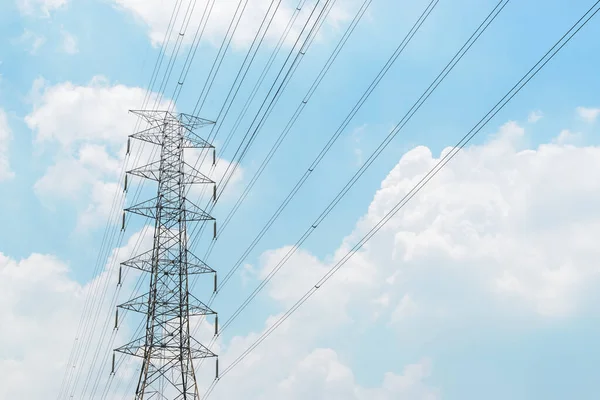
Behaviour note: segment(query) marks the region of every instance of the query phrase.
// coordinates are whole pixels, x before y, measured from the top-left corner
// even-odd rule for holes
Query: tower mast
[[[193,274],[215,274],[216,282],[216,272],[188,250],[187,243],[187,222],[206,223],[215,219],[186,198],[187,186],[193,184],[216,184],[184,161],[184,148],[214,149],[212,145],[199,137],[194,131],[213,122],[185,114],[176,114],[166,111],[131,111],[149,123],[150,128],[134,134],[129,137],[160,146],[160,159],[147,165],[127,171],[127,174],[157,181],[158,189],[156,197],[125,209],[125,211],[154,219],[153,249],[126,261],[121,264],[150,274],[149,291],[116,307],[121,309],[139,312],[146,315],[145,334],[114,351],[139,357],[143,359],[134,399],[195,400],[200,399],[193,364],[195,359],[217,356],[190,335],[190,316],[217,315],[214,311],[190,293],[188,285],[188,275]]]

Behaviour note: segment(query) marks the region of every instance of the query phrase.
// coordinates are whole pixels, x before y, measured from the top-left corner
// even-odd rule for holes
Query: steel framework
[[[185,114],[176,114],[165,111],[131,111],[148,122],[150,128],[134,134],[129,137],[161,146],[160,160],[126,172],[127,174],[158,181],[157,197],[125,209],[123,219],[124,226],[126,212],[154,218],[153,249],[126,261],[122,265],[150,273],[149,292],[117,306],[117,321],[119,308],[146,314],[145,335],[115,350],[121,353],[141,357],[143,360],[134,399],[196,400],[200,399],[193,365],[194,359],[216,357],[213,352],[190,336],[190,316],[216,315],[216,313],[189,292],[187,275],[212,273],[216,284],[216,272],[187,249],[187,223],[195,221],[203,223],[215,219],[185,197],[188,184],[216,184],[184,161],[184,148],[212,149],[214,155],[214,147],[194,133],[195,129],[214,123],[213,122]]]

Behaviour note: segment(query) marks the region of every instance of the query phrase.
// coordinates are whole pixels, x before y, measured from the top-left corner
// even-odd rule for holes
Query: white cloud
[[[148,34],[153,44],[158,45],[163,42],[173,11],[173,3],[156,0],[145,1],[135,0],[113,0],[117,6],[131,13],[148,27]],[[263,18],[269,9],[272,0],[253,0],[248,3],[232,41],[233,46],[238,48],[249,46],[256,34]],[[239,1],[235,0],[221,0],[215,2],[205,29],[205,36],[212,44],[220,44],[234,15]],[[275,43],[284,31],[298,4],[298,0],[284,0],[278,8],[266,37],[268,41]],[[191,43],[193,39],[196,28],[200,23],[205,7],[206,2],[198,2],[190,19],[189,27],[183,39],[184,43]],[[313,1],[305,2],[288,38],[288,44],[292,44],[299,33],[313,6]],[[336,5],[332,10],[328,18],[329,24],[335,28],[340,22],[349,19],[349,14],[344,10],[350,3],[346,2],[345,6]],[[171,40],[176,38],[178,33],[183,32],[184,20],[190,1],[183,1],[176,19]],[[275,8],[271,8],[270,16]]]
[[[390,373],[386,374],[381,388],[364,388],[356,384],[352,370],[341,362],[337,353],[330,349],[316,349],[295,365],[290,375],[279,383],[271,392],[267,398],[272,399],[284,399],[297,400],[309,398],[323,400],[327,399],[352,400],[393,400],[403,398],[414,400],[434,400],[438,398],[435,391],[425,386],[422,381],[430,375],[430,364],[427,360],[405,367],[402,375]]]
[[[76,157],[64,153],[53,165],[49,166],[45,173],[34,185],[35,194],[48,206],[59,205],[75,205],[79,213],[77,224],[77,229],[91,228],[105,223],[109,216],[115,195],[121,195],[122,189],[121,182],[117,182],[122,160],[109,154],[104,146],[94,145],[83,145]],[[118,197],[117,207],[121,205],[122,198]]]
[[[111,85],[104,77],[96,76],[86,85],[78,85],[68,82],[57,84],[52,86],[35,84],[34,90],[40,92],[32,95],[34,99],[33,110],[25,119],[28,126],[36,132],[35,139],[38,143],[56,142],[67,149],[85,143],[97,143],[110,145],[114,148],[124,147],[127,136],[132,133],[137,118],[127,110],[140,108],[146,93],[144,89],[137,87],[130,87],[119,84]],[[152,93],[149,104],[154,104],[157,95]],[[162,101],[158,108],[164,108],[168,107],[168,102]]]
[[[138,118],[127,111],[140,108],[146,92],[141,88],[109,83],[105,78],[97,76],[86,85],[78,85],[68,82],[51,86],[41,79],[35,80],[30,96],[34,109],[24,119],[33,132],[36,149],[53,153],[55,161],[35,184],[35,193],[49,206],[74,201],[79,213],[78,228],[89,228],[105,223],[112,207],[114,194],[122,194],[121,171],[125,158],[127,136],[133,133]],[[146,164],[157,159],[157,147],[132,140],[131,155],[127,160],[127,169]],[[199,170],[218,182],[229,165],[228,160],[219,160],[217,168],[213,171],[209,165],[203,165]],[[234,190],[243,177],[243,169],[238,167],[230,183]],[[200,152],[189,148],[186,152],[186,160],[193,166]],[[167,109],[170,104],[166,99],[159,103],[158,109]],[[201,194],[201,185],[194,185],[192,195]],[[156,94],[151,94],[149,104],[154,104],[158,98]],[[130,187],[141,180],[132,179]],[[143,123],[138,129],[146,129]]]
[[[531,123],[535,123],[540,120],[543,116],[543,113],[540,111],[532,111],[528,116],[528,122]]]
[[[577,107],[576,111],[579,117],[590,123],[595,122],[595,121],[600,114],[600,108],[595,108]]]
[[[140,88],[121,85],[111,85],[104,77],[94,77],[88,85],[82,86],[68,82],[50,86],[42,80],[38,80],[34,83],[31,96],[33,111],[25,117],[25,121],[35,134],[34,139],[37,149],[44,151],[52,151],[55,155],[55,162],[35,184],[35,192],[45,202],[62,204],[66,201],[73,202],[78,206],[80,214],[78,224],[79,228],[88,228],[105,222],[111,208],[114,192],[121,193],[119,186],[123,183],[118,181],[125,154],[126,137],[133,132],[136,117],[127,111],[139,108],[143,102],[146,90]],[[168,103],[163,100],[162,107],[167,107]],[[150,102],[157,98],[152,94]]]
[[[68,3],[68,0],[17,0],[17,4],[21,13],[30,15],[31,14],[37,14],[47,18],[50,14],[50,12],[64,6]]]
[[[576,144],[582,140],[582,134],[578,132],[573,132],[567,129],[563,129],[560,133],[556,139],[555,137],[554,143],[561,144]]]
[[[311,341],[324,331],[332,338],[352,325],[353,331],[359,331],[374,320],[384,318],[402,334],[412,335],[418,340],[423,325],[445,327],[450,319],[459,325],[472,320],[527,317],[529,321],[546,318],[567,318],[585,311],[589,306],[600,271],[596,262],[600,252],[593,239],[600,234],[600,213],[596,205],[600,200],[600,147],[578,146],[556,141],[531,149],[523,149],[525,130],[513,121],[504,125],[486,144],[468,147],[451,162],[329,281],[280,328],[281,338],[269,339],[269,346],[282,346],[285,335],[296,329],[302,341]],[[298,299],[413,187],[438,161],[427,147],[418,147],[406,153],[382,183],[366,213],[358,222],[354,231],[326,262],[301,249],[266,287],[266,293],[285,309]],[[261,258],[260,277],[267,276],[290,247],[265,252]]]
[[[504,321],[566,318],[585,311],[591,302],[600,271],[596,261],[600,252],[593,239],[600,233],[600,213],[596,207],[600,198],[600,147],[566,145],[558,140],[532,149],[522,148],[525,129],[513,122],[505,124],[486,144],[468,147],[439,173],[419,195],[396,216],[328,282],[229,374],[215,391],[217,399],[235,397],[242,387],[247,398],[326,398],[363,399],[412,398],[435,399],[438,394],[423,382],[429,372],[427,362],[406,368],[401,378],[388,373],[381,389],[363,389],[354,384],[352,370],[339,361],[338,351],[333,348],[315,348],[315,344],[329,340],[336,344],[348,329],[359,333],[374,322],[366,316],[383,314],[400,335],[409,335],[424,346],[435,327],[453,329],[474,320],[481,324],[484,319]],[[298,299],[368,230],[440,160],[424,147],[418,147],[405,154],[383,182],[365,215],[358,222],[354,232],[345,239],[330,261],[325,262],[301,249],[266,287],[265,293],[284,310]],[[227,365],[259,336],[259,332],[236,337],[223,346],[222,365]],[[288,246],[263,253],[257,275],[264,279],[289,250]],[[386,386],[404,388],[405,392],[385,392]],[[275,322],[279,315],[267,318],[265,330]],[[251,371],[262,370],[266,376],[255,377]]]
[[[25,29],[23,33],[20,37],[13,41],[13,43],[25,45],[27,47],[27,51],[32,55],[35,55],[40,48],[44,45],[46,41],[45,37],[41,35],[37,35],[37,34],[27,29]]]
[[[82,287],[68,278],[66,265],[54,257],[36,254],[19,261],[9,258],[0,252],[0,302],[4,305],[0,310],[0,317],[4,322],[0,327],[0,338],[4,344],[0,350],[0,374],[2,382],[0,386],[0,398],[42,399],[47,393],[48,388],[55,387],[58,374],[62,368],[63,351],[73,339],[73,334],[64,334],[75,330],[78,315],[81,310],[78,306],[83,292]],[[30,385],[31,373],[36,375],[36,385]]]
[[[61,28],[61,33],[63,41],[62,42],[62,49],[65,53],[70,54],[75,54],[79,51],[76,37],[70,33],[65,30]]]
[[[133,328],[140,320],[139,316],[133,320],[125,319],[113,336],[103,334],[108,322],[108,333],[112,332],[114,312],[110,302],[117,278],[115,265],[134,254],[139,234],[132,236],[122,248],[112,251],[110,259],[102,273],[84,286],[69,279],[67,266],[53,256],[33,255],[25,260],[17,261],[0,254],[0,299],[3,305],[0,315],[7,324],[0,326],[0,338],[6,345],[0,351],[0,397],[36,400],[58,393],[65,369],[71,370],[78,376],[76,390],[68,390],[77,398],[83,395],[83,383],[88,373],[94,379],[99,378],[99,390],[91,397],[91,385],[84,397],[97,400],[109,379],[110,351],[134,338]],[[355,381],[353,371],[341,361],[341,356],[333,349],[314,346],[323,327],[320,323],[327,320],[300,313],[271,338],[270,346],[262,347],[232,372],[227,384],[218,385],[212,398],[219,399],[243,397],[251,400],[284,398],[291,399],[309,398],[322,399],[391,400],[406,396],[412,400],[437,400],[436,392],[425,385],[432,368],[428,359],[405,367],[401,373],[386,373],[380,387],[363,387]],[[139,359],[126,357],[124,365],[119,363],[110,399],[132,394],[134,389],[128,383],[135,380]],[[93,301],[87,315],[98,315],[95,326],[89,325],[79,339],[89,350],[67,364],[84,301],[90,294]],[[225,362],[231,360],[257,336],[253,332],[246,336],[238,336],[227,344],[219,343],[216,347]],[[129,298],[139,275],[131,273],[131,269],[125,279],[119,298]],[[206,369],[212,370],[213,364],[209,362],[198,369],[197,374],[204,388],[212,375]],[[152,233],[150,228],[139,238],[142,244],[137,251],[142,252],[152,244]],[[200,334],[204,341],[210,337],[213,327],[206,323]],[[24,385],[31,373],[39,375],[35,385]],[[88,370],[97,352],[98,361],[92,370]],[[108,360],[101,370],[102,359]],[[269,318],[264,326],[269,325],[273,318]],[[309,317],[313,324],[305,324]]]
[[[427,384],[432,365],[428,359],[384,375],[381,386],[368,388],[359,384],[347,360],[353,356],[336,347],[356,348],[347,336],[354,336],[363,347],[370,342],[360,333],[373,322],[368,313],[381,313],[401,332],[421,337],[428,333],[416,325],[424,319],[438,323],[477,315],[477,325],[485,318],[564,318],[584,310],[598,283],[598,247],[595,239],[600,232],[600,148],[555,142],[532,149],[521,148],[525,129],[514,123],[508,123],[486,144],[466,148],[325,285],[262,344],[224,378],[211,397],[216,400],[242,397],[253,400],[314,398],[318,399],[385,400],[399,399],[432,400],[441,396]],[[331,258],[335,261],[345,254],[346,250],[391,208],[438,160],[426,147],[417,147],[404,155],[382,183],[366,213]],[[22,387],[22,380],[33,369],[22,359],[1,357],[0,397],[15,398],[15,389],[26,400],[41,398],[59,382],[69,343],[64,340],[52,348],[53,354],[36,353],[32,361],[44,367],[43,376],[48,383],[42,396],[38,388]],[[314,284],[332,265],[301,249],[265,289],[273,307],[285,309]],[[0,282],[27,282],[30,278],[44,287],[33,286],[37,294],[49,291],[74,307],[55,307],[51,299],[42,305],[56,312],[63,309],[67,318],[74,318],[78,294],[84,289],[64,277],[65,266],[53,258],[43,259],[49,271],[38,276],[33,267],[22,269],[22,280],[13,277],[21,262],[0,257],[0,275],[8,264],[8,277]],[[44,332],[45,344],[58,334],[57,319],[51,314],[39,319],[33,306],[29,319],[19,317],[30,292],[11,283],[0,289],[8,318],[38,328],[26,332]],[[261,334],[253,332],[217,344],[225,368]],[[264,253],[256,273],[263,278],[286,251],[287,247]],[[15,338],[12,324],[5,351],[22,352],[28,342]],[[79,153],[78,163],[96,164],[98,147]],[[213,375],[213,365],[207,362],[197,373],[204,387]],[[265,319],[263,331],[279,317],[273,314]],[[61,333],[74,323],[65,321],[60,326]],[[206,323],[201,336],[208,336],[210,330]],[[53,360],[52,369],[43,360]],[[341,335],[350,328],[353,335]]]
[[[12,133],[10,127],[8,123],[6,112],[0,108],[0,182],[14,177],[14,174],[11,170],[9,163],[9,144],[12,138]]]
[[[0,302],[3,306],[0,310],[0,317],[6,323],[0,324],[0,339],[5,345],[0,348],[0,398],[34,400],[58,396],[66,369],[79,376],[75,398],[82,393],[84,380],[90,371],[92,379],[87,394],[91,393],[93,380],[98,379],[102,390],[108,379],[107,364],[101,369],[101,362],[106,356],[110,356],[113,345],[126,343],[132,333],[125,324],[113,333],[114,305],[109,301],[115,293],[118,263],[141,251],[148,249],[152,242],[152,234],[149,229],[132,235],[124,246],[111,251],[109,260],[100,273],[86,284],[82,285],[72,279],[68,265],[51,255],[33,254],[23,260],[15,260],[0,252]],[[125,299],[130,296],[139,275],[135,270],[130,270],[124,279],[121,293]],[[69,361],[71,348],[77,333],[81,335],[76,339],[83,350],[89,344],[87,352],[80,351],[78,358]],[[120,378],[130,378],[134,372],[133,367],[127,364],[119,370]],[[79,323],[88,298],[86,331],[79,331]],[[85,396],[92,399],[100,399],[101,390],[94,396]],[[31,384],[31,373],[36,375],[35,384]],[[95,367],[91,368],[93,358],[97,360]],[[123,393],[115,390],[115,396]]]
[[[488,144],[467,148],[450,163],[359,253],[359,257],[377,266],[373,289],[378,296],[383,292],[397,293],[395,310],[416,310],[433,315],[445,315],[446,311],[476,312],[484,305],[498,307],[498,302],[524,312],[553,317],[570,315],[579,311],[585,302],[586,283],[600,271],[594,261],[599,251],[587,237],[595,237],[600,226],[600,215],[593,204],[600,200],[600,178],[599,174],[600,147],[578,147],[564,142],[568,135],[563,131],[554,143],[541,145],[535,149],[520,149],[524,128],[509,122]],[[366,214],[346,243],[350,243],[372,226],[438,161],[427,148],[418,147],[404,155],[382,184]],[[407,303],[407,292],[411,301]]]
[[[244,169],[238,165],[236,169],[229,160],[218,158],[215,159],[215,166],[212,165],[212,151],[208,150],[210,154],[204,157],[204,153],[197,149],[186,149],[184,156],[185,161],[192,167],[196,167],[200,172],[214,181],[217,182],[217,186],[224,181],[226,172],[228,176],[232,173],[231,177],[227,184],[227,188],[223,195],[222,199],[229,199],[238,194],[241,183],[244,177]],[[213,188],[203,185],[192,185],[190,188],[190,193],[194,202],[199,198],[205,199],[212,198],[213,194]],[[202,159],[206,161],[198,165]],[[198,133],[202,136],[202,130]]]
[[[219,400],[243,396],[248,399],[297,399],[308,398],[320,400],[332,399],[369,400],[389,400],[403,398],[414,400],[433,400],[438,398],[437,391],[429,386],[427,381],[431,373],[431,362],[426,359],[414,364],[406,366],[401,373],[384,373],[382,386],[376,387],[365,387],[358,384],[355,379],[355,372],[341,360],[352,356],[352,352],[341,354],[333,348],[320,347],[315,344],[322,340],[334,337],[341,338],[342,332],[338,329],[331,331],[332,325],[312,308],[312,314],[301,312],[293,316],[268,338],[264,344],[258,347],[219,382],[214,391],[212,398]],[[219,352],[222,365],[229,366],[233,359],[244,350],[257,338],[257,334],[251,333],[246,336],[236,336]],[[197,374],[201,377],[201,385],[205,387],[210,376],[210,368],[200,369]],[[275,315],[268,319],[265,325],[267,328],[275,319]],[[317,305],[322,306],[326,304],[327,298],[322,298]]]

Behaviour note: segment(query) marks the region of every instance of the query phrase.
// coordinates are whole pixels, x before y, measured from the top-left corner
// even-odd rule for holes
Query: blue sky
[[[588,292],[597,275],[591,251],[576,238],[595,233],[596,211],[578,225],[578,206],[599,193],[594,183],[580,181],[581,175],[592,181],[597,172],[574,167],[592,167],[598,129],[600,45],[600,25],[595,18],[474,140],[457,167],[422,192],[422,198],[367,250],[351,268],[365,287],[355,284],[353,274],[323,290],[296,323],[310,322],[311,311],[338,311],[349,319],[313,317],[321,332],[300,341],[278,372],[267,366],[261,379],[285,382],[274,389],[250,384],[234,375],[218,384],[245,387],[256,399],[306,395],[315,398],[349,398],[342,389],[317,385],[318,377],[303,375],[302,366],[310,365],[314,349],[333,349],[339,362],[352,371],[355,399],[370,398],[359,390],[384,386],[384,373],[405,374],[407,392],[384,389],[372,398],[447,399],[596,399],[594,367],[600,356],[595,350],[598,310]],[[0,108],[5,114],[11,138],[0,136],[0,158],[4,148],[13,177],[0,181],[1,254],[18,264],[37,252],[69,268],[55,273],[67,287],[78,286],[72,297],[80,303],[93,277],[107,217],[101,210],[81,229],[81,216],[102,206],[103,196],[117,181],[112,162],[121,163],[126,134],[133,133],[126,108],[146,89],[160,48],[151,39],[159,36],[166,17],[152,8],[172,9],[169,1],[143,4],[128,0],[43,1],[3,0],[0,6]],[[593,3],[588,0],[511,2],[483,36],[291,261],[287,271],[252,304],[219,343],[230,358],[272,315],[282,312],[313,283],[310,278],[341,256],[345,241],[358,236],[381,210],[391,206],[384,180],[397,190],[391,200],[407,190],[405,184],[467,132]],[[442,0],[300,192],[217,299],[215,306],[226,319],[267,272],[284,246],[292,245],[393,127],[493,7],[497,1]],[[429,1],[375,0],[281,147],[217,243],[209,261],[224,276],[325,144]],[[214,210],[216,218],[223,220],[309,88],[357,9],[359,0],[339,1],[340,19],[328,21],[300,65],[240,167],[240,173]],[[220,13],[200,44],[176,105],[179,111],[191,112],[216,52],[226,20]],[[225,57],[201,116],[214,120],[248,47],[240,36]],[[215,143],[219,149],[276,42],[268,36]],[[386,292],[385,277],[377,284],[368,279],[407,264],[407,276],[391,289],[387,314],[373,306]],[[276,74],[271,71],[222,160],[227,164]],[[66,331],[52,358],[48,382],[60,380],[74,334]],[[501,220],[489,228],[496,243],[481,235],[481,243],[450,227],[486,225]],[[170,97],[190,43],[185,41],[163,96]],[[550,245],[564,242],[564,263],[554,269]],[[496,257],[474,255],[468,244],[501,249]],[[432,370],[415,379],[405,367],[422,361]],[[521,259],[532,265],[530,274],[503,264]],[[30,315],[32,311],[11,300],[11,316]],[[122,245],[142,226],[142,221],[130,220]],[[293,333],[275,338],[270,348],[296,342]],[[410,317],[394,321],[392,309],[408,305]],[[26,368],[26,360],[0,352],[0,358]],[[277,355],[264,350],[261,363],[278,363]],[[44,181],[54,166],[74,165]],[[287,43],[274,63],[277,68],[291,49]],[[210,240],[206,234],[195,252],[202,256]],[[80,311],[75,304],[51,325]],[[281,21],[292,8],[297,2],[283,2]],[[254,15],[267,2],[250,0]],[[540,212],[539,220],[556,219],[543,225],[528,216]],[[82,148],[94,157],[107,156],[82,161]],[[216,396],[236,395],[235,389],[225,389]],[[557,138],[565,129],[572,133],[566,141]],[[541,179],[554,170],[557,181]],[[556,279],[553,274],[564,267],[568,271]],[[458,204],[476,205],[459,212]],[[153,195],[148,187],[139,199]],[[50,293],[64,293],[68,290],[50,288]],[[489,194],[502,193],[502,202]],[[127,298],[126,286],[119,296]],[[314,3],[307,1],[303,13]]]

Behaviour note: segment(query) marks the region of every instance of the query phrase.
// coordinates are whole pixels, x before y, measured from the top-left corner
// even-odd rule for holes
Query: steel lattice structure
[[[148,292],[118,306],[117,311],[121,309],[139,312],[146,315],[145,335],[115,350],[122,353],[140,357],[143,361],[134,399],[195,400],[200,399],[193,364],[195,359],[217,356],[209,349],[191,337],[189,323],[190,316],[216,315],[216,313],[189,292],[188,275],[212,273],[216,282],[216,272],[189,251],[187,247],[187,223],[192,221],[205,222],[215,219],[185,197],[189,184],[216,184],[184,161],[184,148],[214,149],[210,144],[195,134],[194,130],[213,122],[185,114],[176,114],[164,111],[131,111],[149,123],[149,128],[129,137],[161,146],[160,160],[132,170],[126,174],[158,181],[158,192],[156,197],[125,209],[128,212],[155,219],[153,246],[151,250],[122,263],[122,265],[150,273],[150,283]]]

